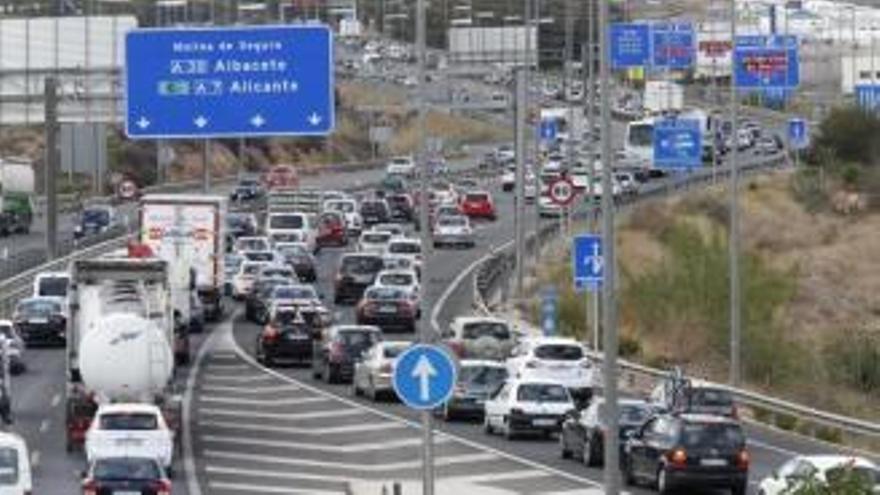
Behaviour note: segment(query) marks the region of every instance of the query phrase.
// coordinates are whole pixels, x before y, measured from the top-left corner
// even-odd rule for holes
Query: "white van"
[[[32,491],[32,476],[29,453],[26,443],[23,438],[14,433],[0,432],[0,495],[30,495]]]

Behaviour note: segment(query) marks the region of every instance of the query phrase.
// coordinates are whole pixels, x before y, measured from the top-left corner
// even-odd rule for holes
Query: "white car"
[[[569,391],[562,385],[553,381],[526,379],[510,379],[493,395],[485,402],[484,430],[488,435],[500,431],[506,438],[511,439],[522,433],[540,433],[547,436],[560,431],[562,422],[566,414],[576,408]]]
[[[334,211],[340,213],[344,216],[347,231],[351,235],[359,235],[363,228],[363,221],[359,211],[357,201],[353,199],[336,199],[325,201],[323,207],[324,211]]]
[[[434,247],[453,246],[461,246],[471,248],[475,246],[475,240],[473,230],[467,217],[462,215],[444,215],[437,218],[434,225],[433,236]]]
[[[262,267],[272,264],[267,261],[245,261],[241,263],[238,272],[233,276],[232,293],[233,297],[237,299],[242,299],[249,295],[253,289],[254,283]]]
[[[547,195],[541,195],[539,198],[538,208],[539,216],[543,218],[558,218],[563,216],[564,212],[564,208],[556,203]]]
[[[414,158],[411,156],[401,156],[392,158],[386,167],[386,174],[391,175],[402,175],[410,177],[415,175],[416,165]]]
[[[167,425],[159,408],[153,404],[135,403],[102,404],[98,409],[86,433],[85,444],[86,458],[89,463],[99,458],[112,457],[144,457],[157,459],[166,470],[171,470],[174,445],[174,435]]]
[[[270,244],[268,238],[263,236],[248,236],[244,237],[240,237],[234,242],[233,251],[237,253],[241,253],[245,251],[266,251],[270,250]]]
[[[267,216],[265,230],[270,239],[273,235],[280,234],[291,234],[295,235],[296,239],[288,237],[289,238],[278,239],[284,242],[305,242],[313,253],[318,252],[316,229],[310,214],[293,212],[270,212]]]
[[[393,237],[392,233],[385,231],[374,231],[370,230],[362,233],[358,242],[358,250],[363,253],[375,253],[380,254],[386,251],[387,246]]]
[[[406,238],[399,238],[397,239],[392,239],[388,244],[385,251],[386,254],[407,256],[420,263],[422,259],[422,247],[420,239]]]
[[[32,471],[30,457],[26,441],[19,434],[8,432],[0,432],[0,474],[0,494],[7,495],[22,495],[31,494],[33,489]]]
[[[406,255],[386,254],[382,257],[384,271],[385,270],[413,270],[420,279],[420,271],[421,267],[419,263],[411,257]]]
[[[504,171],[501,178],[502,191],[511,192],[515,190],[516,181],[516,177],[515,168],[509,168]]]
[[[383,270],[377,274],[373,287],[391,287],[400,289],[407,293],[414,306],[416,307],[416,318],[421,317],[421,309],[420,305],[421,299],[421,290],[418,276],[414,270]]]
[[[569,175],[575,189],[582,191],[586,190],[588,188],[590,180],[590,175],[589,170],[585,167],[576,167],[571,170]]]
[[[33,283],[33,297],[39,297],[44,296],[61,297],[66,298],[71,275],[67,272],[42,272],[35,277]]]
[[[26,347],[25,343],[19,332],[11,320],[0,320],[0,351],[5,340],[8,342],[8,349],[10,373],[14,375],[22,373],[26,370],[26,364],[24,359],[24,355]],[[0,490],[1,495],[3,490]]]
[[[540,380],[563,384],[577,401],[587,401],[591,398],[600,378],[598,371],[587,357],[584,347],[574,339],[558,337],[535,337],[521,340],[511,352],[511,357],[506,361],[510,377],[526,380]]]
[[[294,269],[288,265],[284,264],[268,264],[260,267],[255,280],[265,279],[275,277],[285,278],[294,282],[298,281],[296,273]]]
[[[563,155],[555,153],[548,156],[543,166],[543,171],[548,172],[552,172],[557,173],[562,170],[565,159]]]
[[[459,316],[454,318],[449,327],[442,335],[444,341],[456,356],[462,359],[477,359],[502,361],[508,357],[521,333],[505,320],[499,318],[483,316]]]
[[[864,458],[839,455],[816,455],[814,456],[797,456],[784,463],[781,467],[773,471],[772,475],[762,480],[758,486],[758,493],[762,495],[779,495],[795,493],[803,486],[805,481],[812,480],[820,484],[826,483],[829,478],[850,470],[857,477],[865,480],[873,490],[873,493],[880,493],[880,466]]]
[[[352,384],[353,394],[357,396],[365,394],[373,401],[377,400],[380,394],[388,394],[393,393],[392,379],[397,358],[413,344],[409,342],[395,341],[380,341],[365,351],[362,357],[355,362]]]
[[[516,152],[514,146],[510,145],[503,145],[498,147],[495,151],[495,159],[500,163],[505,163],[514,162],[516,158]]]

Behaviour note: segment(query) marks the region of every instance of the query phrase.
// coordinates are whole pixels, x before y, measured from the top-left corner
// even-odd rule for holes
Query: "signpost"
[[[275,135],[327,135],[335,126],[332,35],[328,27],[320,25],[243,27],[216,29],[193,28],[133,30],[126,36],[126,134],[132,139],[241,137]]]
[[[618,69],[633,67],[641,67],[649,64],[651,57],[651,46],[650,25],[646,23],[612,23],[609,29],[610,45],[609,49],[611,68]]]
[[[699,121],[691,119],[670,119],[657,120],[654,127],[654,162],[657,167],[671,169],[685,169],[702,166],[702,134]]]
[[[688,22],[666,22],[652,25],[651,33],[652,49],[651,65],[655,68],[678,70],[691,68],[695,62],[695,34],[693,24]]]
[[[800,77],[799,68],[798,43],[797,37],[789,35],[778,36],[772,35],[747,35],[736,37],[733,55],[735,86],[744,89],[790,89],[798,86]]]
[[[549,337],[555,336],[557,332],[558,302],[558,294],[555,288],[551,286],[545,288],[542,292],[542,305],[541,303],[542,312],[541,323],[544,336]]]
[[[424,411],[431,410],[444,404],[450,397],[456,382],[457,372],[455,363],[446,351],[439,347],[430,345],[419,344],[411,347],[399,356],[395,367],[392,383],[396,393],[403,403],[411,408]]]

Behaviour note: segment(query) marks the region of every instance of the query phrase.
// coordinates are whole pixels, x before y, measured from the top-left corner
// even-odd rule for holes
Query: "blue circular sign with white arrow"
[[[396,363],[392,383],[395,391],[402,402],[412,409],[427,410],[433,409],[445,403],[451,395],[455,385],[457,372],[455,363],[448,353],[441,347],[420,344],[412,347],[400,355]]]

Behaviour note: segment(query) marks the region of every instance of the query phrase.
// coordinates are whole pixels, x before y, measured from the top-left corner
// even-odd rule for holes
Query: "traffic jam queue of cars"
[[[28,373],[28,348],[35,346],[67,347],[67,450],[84,452],[83,495],[114,493],[171,494],[174,461],[181,444],[181,409],[172,392],[176,368],[189,363],[188,334],[230,314],[233,304],[240,308],[243,318],[259,327],[251,347],[258,361],[268,367],[291,363],[308,367],[313,377],[373,401],[394,399],[392,378],[398,357],[409,348],[427,308],[423,303],[422,245],[414,229],[431,228],[436,249],[468,249],[480,244],[473,225],[499,218],[491,192],[472,180],[431,179],[429,226],[416,225],[419,197],[407,193],[406,181],[414,174],[407,159],[395,159],[388,170],[398,179],[384,182],[380,190],[360,195],[299,187],[291,171],[281,171],[271,180],[243,180],[229,198],[186,194],[146,195],[140,199],[140,239],[120,252],[72,262],[68,270],[36,275],[32,293],[20,300],[11,319],[0,321],[0,330],[12,374]],[[438,419],[474,422],[472,427],[513,440],[558,438],[560,456],[601,468],[606,437],[607,410],[601,395],[601,376],[587,347],[572,338],[544,336],[497,317],[458,315],[437,336],[458,362],[457,381],[450,399],[434,411]],[[629,484],[658,488],[661,494],[677,488],[714,487],[746,494],[750,459],[738,411],[728,390],[671,374],[646,397],[626,397],[619,404],[622,473]],[[880,469],[868,460],[829,456],[793,458],[759,485],[766,495],[784,492],[791,483],[803,482],[805,472],[819,481],[851,468],[880,481]],[[27,444],[15,433],[0,433],[0,474],[0,492],[12,484],[28,494],[32,485]],[[329,250],[335,250],[335,265],[326,271],[321,264]],[[352,321],[339,321],[342,305],[353,308]],[[145,335],[144,339],[120,338],[119,332]],[[188,233],[177,229],[183,223],[194,226]],[[323,294],[319,287],[332,287],[332,294]]]

